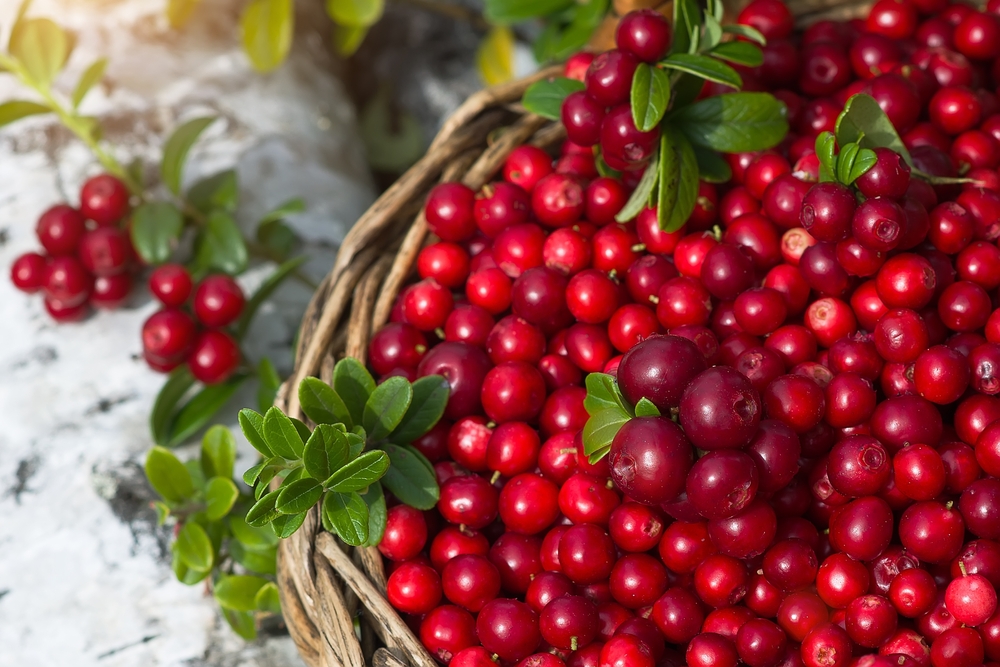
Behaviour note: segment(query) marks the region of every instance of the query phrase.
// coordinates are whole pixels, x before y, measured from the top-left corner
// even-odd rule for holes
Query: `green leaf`
[[[279,516],[272,521],[270,525],[273,533],[280,539],[286,539],[292,535],[304,522],[307,512],[303,512],[296,514]]]
[[[384,0],[326,0],[326,13],[335,23],[351,27],[358,27],[363,28],[372,26],[380,19],[384,11]]]
[[[609,0],[583,0],[574,5],[570,11],[572,19],[569,23],[553,41],[551,56],[557,60],[564,60],[586,46],[595,31],[607,15],[608,11]]]
[[[602,373],[589,373],[585,380],[587,392],[584,402],[584,406],[590,416],[607,409],[617,409],[627,417],[632,415],[633,411],[627,404],[618,387],[614,376]]]
[[[150,429],[154,443],[164,445],[168,442],[170,424],[177,404],[196,382],[185,364],[171,372],[167,380],[161,388],[155,400],[150,419]]]
[[[190,459],[183,462],[191,477],[193,486],[197,492],[203,492],[207,481],[206,477],[201,467],[200,462],[196,459]]]
[[[155,446],[150,450],[145,463],[145,469],[146,475],[153,489],[169,503],[180,503],[192,497],[195,491],[190,473],[181,461],[170,451],[160,446]]]
[[[222,608],[238,611],[252,611],[256,609],[255,598],[258,592],[263,587],[269,583],[265,578],[247,575],[228,575],[219,579],[214,588],[214,596]]]
[[[388,436],[401,422],[413,398],[413,390],[409,381],[401,377],[390,377],[374,389],[365,404],[362,423],[370,439],[375,440],[380,440]]]
[[[506,26],[495,25],[491,27],[485,36],[481,39],[475,55],[476,68],[483,82],[488,86],[498,85],[512,79],[514,75],[514,55],[515,39],[512,29]]]
[[[742,79],[734,69],[708,56],[697,54],[674,53],[660,63],[663,67],[690,74],[697,77],[732,87],[738,90],[742,87]]]
[[[387,520],[387,509],[383,490],[380,482],[374,482],[361,497],[368,507],[369,517],[367,546],[377,546],[381,541],[385,531]]]
[[[697,161],[692,147],[686,138],[671,125],[666,125],[661,133],[659,192],[658,206],[657,210],[660,227],[668,232],[673,232],[681,228],[690,216],[696,203],[699,185],[699,174]]]
[[[8,50],[10,51],[15,39],[15,34],[25,22],[25,18],[32,4],[33,0],[22,0],[19,5],[13,22],[12,31],[8,44]]]
[[[50,107],[30,101],[15,100],[0,104],[0,127],[4,126],[26,117],[53,112]]]
[[[20,61],[29,80],[43,90],[47,90],[64,65],[72,49],[73,40],[62,28],[48,18],[19,20],[16,29],[12,31],[9,49],[11,55]]]
[[[836,180],[837,169],[836,138],[832,132],[825,131],[816,137],[815,148],[820,165],[819,175],[821,183]]]
[[[239,495],[239,491],[231,479],[224,477],[213,477],[208,482],[205,493],[206,505],[206,516],[211,520],[218,520],[227,515],[232,508]]]
[[[253,447],[264,456],[268,458],[274,456],[274,453],[268,445],[264,433],[264,417],[258,413],[248,408],[243,408],[239,413],[238,418],[241,429],[244,435]]]
[[[346,435],[349,448],[349,459],[353,459],[360,455],[365,448],[365,436],[363,428],[358,426],[354,429],[360,431],[360,433],[348,432]],[[334,425],[336,428],[338,425]]]
[[[362,44],[369,30],[367,27],[357,27],[341,25],[334,25],[332,40],[336,52],[343,57],[347,57],[354,54]]]
[[[333,388],[346,404],[354,424],[362,424],[365,406],[376,385],[371,375],[360,362],[351,357],[346,357],[335,364],[333,376]]]
[[[202,572],[211,570],[214,560],[214,550],[210,539],[204,529],[194,521],[187,521],[177,535],[177,544],[178,554],[182,562],[190,569]]]
[[[236,634],[248,641],[253,641],[257,636],[255,620],[253,612],[248,612],[236,611],[228,609],[222,609],[223,615],[227,622]]]
[[[838,159],[837,170],[837,180],[845,184],[850,184],[849,176],[860,148],[857,143],[850,143],[842,146]]]
[[[643,397],[636,403],[635,412],[637,417],[658,416],[661,414],[658,408],[647,398]]]
[[[199,0],[168,0],[166,12],[167,18],[172,28],[177,29],[183,27],[188,21],[199,3]]]
[[[848,99],[843,111],[839,116],[836,123],[836,136],[839,146],[845,146],[850,143],[857,143],[863,148],[888,148],[900,154],[908,165],[912,167],[912,160],[908,151],[892,123],[874,98],[864,93],[859,93]]]
[[[645,208],[658,181],[659,175],[659,154],[657,149],[652,156],[643,175],[629,199],[615,218],[616,222],[624,223],[633,219]]]
[[[618,409],[606,409],[589,418],[584,427],[582,434],[585,453],[589,455],[599,450],[609,446],[620,429],[629,419],[628,415],[623,415]]]
[[[157,516],[157,526],[162,526],[171,513],[171,509],[166,503],[159,501],[153,501],[152,504]]]
[[[303,461],[306,472],[313,478],[319,480],[326,480],[335,472],[347,464],[349,460],[349,449],[346,434],[328,424],[319,424],[306,443],[303,454]]]
[[[180,558],[177,542],[175,541],[171,546],[171,567],[177,579],[186,585],[194,585],[204,580],[211,574],[211,570],[199,571],[190,569]]]
[[[269,575],[276,575],[276,549],[272,547],[266,550],[256,551],[247,549],[241,542],[233,540],[227,543],[228,552],[234,561],[253,573]],[[278,538],[270,528],[256,529],[266,533],[269,537],[277,542]]]
[[[262,72],[271,71],[280,65],[286,58],[291,45],[294,23],[294,5],[292,0],[253,0],[245,9],[241,18],[242,43],[253,67]]]
[[[181,184],[183,169],[190,149],[205,129],[215,121],[215,117],[203,117],[190,120],[177,128],[165,142],[161,162],[161,177],[164,183],[173,194],[180,195]]]
[[[282,203],[270,211],[260,220],[258,224],[263,224],[283,220],[291,215],[305,211],[306,207],[305,201],[299,197],[294,197]]]
[[[242,478],[245,483],[249,486],[253,486],[256,482],[267,463],[266,461],[261,461],[243,473]]]
[[[277,510],[283,514],[297,514],[306,511],[318,502],[323,492],[323,488],[317,480],[310,478],[303,478],[282,486],[275,506]]]
[[[251,551],[258,552],[267,552],[274,549],[278,541],[271,531],[265,529],[253,527],[247,524],[243,517],[235,515],[229,518],[229,525],[233,535],[243,547]]]
[[[763,62],[763,54],[760,48],[753,44],[746,42],[734,41],[719,44],[712,49],[710,53],[714,57],[749,67],[759,67]]]
[[[693,144],[726,153],[764,150],[778,144],[788,131],[787,112],[783,103],[767,93],[742,92],[721,95],[707,98],[670,114],[670,121],[680,133]]]
[[[852,167],[848,175],[848,179],[845,184],[851,184],[875,165],[877,161],[877,155],[873,150],[866,148],[860,149]]]
[[[564,77],[555,77],[557,78],[538,81],[530,85],[526,90],[522,99],[522,104],[528,111],[543,117],[554,120],[559,120],[561,116],[561,108],[564,100],[571,93],[583,90],[585,86],[582,82]]]
[[[714,50],[720,43],[723,33],[722,27],[719,20],[711,13],[704,14],[704,39],[700,47],[705,50]]]
[[[130,232],[132,243],[137,253],[145,263],[155,265],[167,261],[178,242],[183,228],[183,215],[177,207],[167,202],[149,202],[140,205],[133,211]]]
[[[209,215],[206,225],[200,231],[196,239],[195,262],[198,268],[205,270],[217,269],[231,275],[239,274],[246,269],[248,262],[248,253],[243,237],[232,216],[222,210],[215,210]]]
[[[725,13],[725,7],[722,0],[708,0],[707,5],[707,11],[719,22],[723,21]]]
[[[698,49],[697,34],[702,22],[701,11],[696,0],[676,0],[673,7],[673,18],[674,34],[671,49],[672,54],[693,52]]]
[[[232,479],[236,455],[236,445],[232,433],[227,427],[217,425],[210,428],[203,437],[201,451],[201,464],[206,476],[211,477],[217,476]]]
[[[635,71],[632,81],[631,90],[631,107],[633,119],[638,129],[645,132],[653,130],[662,119],[670,100],[670,87],[669,78],[663,70],[645,63],[640,63]]]
[[[298,391],[300,405],[307,417],[317,424],[325,424],[344,423],[347,428],[353,428],[352,417],[345,403],[331,386],[316,377],[307,377],[300,383]]]
[[[300,435],[292,420],[276,407],[271,407],[265,414],[263,421],[263,434],[268,446],[274,453],[287,459],[296,459],[302,456],[304,444]]]
[[[723,26],[723,31],[726,33],[734,34],[749,40],[762,46],[766,45],[767,41],[765,37],[755,28],[751,26],[740,24],[728,24]]]
[[[281,609],[279,591],[277,585],[272,582],[268,582],[260,588],[255,596],[254,603],[257,610],[267,612],[273,614],[281,614]]]
[[[189,204],[202,213],[206,215],[213,209],[220,209],[232,213],[236,210],[239,192],[237,172],[231,168],[199,180],[188,189],[187,200]]]
[[[257,228],[255,235],[258,242],[269,254],[270,258],[276,261],[286,261],[295,248],[297,238],[294,231],[283,220],[272,220],[260,224]]]
[[[311,429],[302,421],[296,418],[291,418],[291,421],[297,430],[299,435],[303,442],[307,441],[311,434]]]
[[[338,469],[327,479],[323,482],[323,486],[333,491],[342,493],[362,490],[383,477],[390,464],[389,458],[384,451],[374,450],[363,453],[357,458]]]
[[[252,527],[261,527],[278,517],[280,513],[275,508],[277,498],[281,491],[280,489],[265,493],[249,510],[246,517],[246,523]]]
[[[75,110],[80,104],[92,87],[102,79],[107,65],[107,58],[100,58],[90,65],[81,76],[72,95],[72,106]]]
[[[237,323],[237,339],[241,340],[246,334],[254,316],[260,307],[273,293],[283,281],[293,273],[306,261],[307,257],[298,257],[288,260],[280,265],[265,279],[248,300]]]
[[[258,475],[254,492],[255,498],[259,500],[269,489],[270,482],[278,475],[282,473],[288,473],[288,468],[286,468],[286,461],[281,457],[276,456],[267,460],[265,466]]]
[[[257,371],[258,383],[257,395],[258,407],[262,410],[266,411],[270,406],[274,404],[276,396],[281,384],[281,378],[271,361],[265,357],[260,360]]]
[[[701,180],[713,183],[724,183],[729,181],[732,177],[732,172],[731,168],[724,158],[715,151],[701,147],[692,146],[696,159]]]
[[[344,542],[352,546],[362,546],[368,539],[368,532],[369,512],[366,504],[357,492],[343,493],[330,492],[325,495],[323,502],[322,511],[328,522]]]
[[[397,445],[387,444],[384,449],[390,460],[390,466],[381,482],[394,496],[407,505],[424,510],[434,508],[439,497],[439,489],[435,476],[418,457],[406,449]]]
[[[440,420],[444,413],[450,393],[450,387],[447,379],[439,375],[421,377],[412,383],[412,399],[408,408],[399,424],[392,432],[392,439],[398,444],[409,443],[424,435]]]
[[[511,24],[538,17],[550,16],[573,5],[573,0],[485,0],[484,18],[491,23],[498,24]]]
[[[247,378],[242,375],[236,375],[225,382],[218,384],[206,386],[198,392],[179,410],[171,421],[168,433],[167,446],[174,447],[186,441],[208,423],[225,405]]]

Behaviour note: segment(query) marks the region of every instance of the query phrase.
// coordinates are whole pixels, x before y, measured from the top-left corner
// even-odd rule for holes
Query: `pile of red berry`
[[[167,373],[185,362],[195,379],[207,385],[225,381],[237,370],[242,357],[234,336],[225,329],[236,322],[242,313],[246,302],[242,289],[232,277],[222,274],[209,275],[200,281],[196,288],[191,275],[185,267],[175,264],[164,264],[155,269],[149,277],[149,290],[165,307],[149,317],[142,327],[143,356],[152,370]],[[184,308],[190,301],[190,312]]]
[[[37,222],[36,233],[43,249],[43,253],[29,252],[17,258],[11,268],[11,280],[17,288],[28,293],[43,291],[46,311],[58,322],[78,321],[86,315],[90,305],[98,308],[113,309],[123,304],[132,286],[135,254],[128,233],[123,224],[129,209],[129,193],[125,185],[113,176],[106,174],[88,179],[81,188],[79,209],[61,203],[44,212]]]
[[[683,230],[665,234],[650,209],[624,225],[614,221],[642,172],[655,138],[636,131],[626,104],[635,63],[655,61],[671,43],[666,23],[649,11],[623,19],[616,51],[572,57],[565,72],[587,86],[567,99],[562,113],[570,138],[556,161],[536,147],[520,146],[510,155],[500,180],[477,192],[452,182],[433,189],[424,212],[437,238],[418,255],[419,281],[400,294],[390,322],[370,341],[369,362],[381,377],[444,374],[452,389],[444,420],[414,445],[433,462],[442,489],[436,510],[424,513],[402,505],[391,506],[381,551],[389,562],[388,596],[439,662],[456,667],[663,667],[679,665],[726,667],[970,667],[1000,664],[1000,358],[1000,104],[993,91],[1000,78],[1000,2],[984,11],[943,0],[878,0],[866,20],[819,22],[795,36],[792,16],[779,0],[754,0],[738,18],[766,36],[763,66],[741,70],[747,90],[770,88],[787,105],[792,133],[775,151],[727,156],[734,177],[722,186],[702,182],[697,207]],[[818,181],[817,134],[832,130],[845,101],[859,91],[872,95],[895,125],[920,172],[938,177],[966,175],[972,182],[921,180],[895,152],[878,148],[875,165],[852,185]],[[582,431],[589,417],[584,377],[597,371],[614,375],[624,402],[643,411],[619,428],[604,459],[585,456]],[[598,176],[593,144],[622,177]]]

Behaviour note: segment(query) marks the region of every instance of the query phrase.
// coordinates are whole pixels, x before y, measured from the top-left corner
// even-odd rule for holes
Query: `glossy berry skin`
[[[112,226],[118,224],[127,214],[129,207],[129,192],[125,185],[117,178],[109,174],[104,174],[88,179],[81,188],[80,199],[80,212],[87,218],[94,221],[99,226]]]
[[[743,452],[728,450],[722,450],[707,453],[693,465],[687,477],[685,485],[689,502],[707,519],[727,518],[740,512],[755,498],[758,485],[758,472],[753,458]]]
[[[201,333],[195,340],[188,358],[188,367],[194,377],[199,381],[205,384],[215,384],[223,382],[235,372],[241,360],[241,353],[235,340],[228,334],[222,331],[210,330]]]
[[[745,377],[734,369],[727,367],[715,367],[704,371],[693,379],[683,393],[680,404],[680,422],[687,436],[696,447],[707,450],[740,448],[748,443],[756,430],[762,415],[760,396]]]
[[[396,609],[405,613],[425,613],[436,607],[441,598],[442,593],[440,576],[432,567],[416,562],[401,563],[389,576],[386,593],[390,602]]]
[[[438,508],[444,518],[451,523],[478,530],[486,527],[496,518],[498,510],[498,494],[488,481],[479,476],[469,475],[450,478],[441,486]]]
[[[39,219],[36,228],[36,234],[47,254],[53,257],[57,257],[75,254],[80,241],[85,232],[85,220],[79,211],[67,205],[56,205],[43,213]]]
[[[836,491],[848,497],[857,497],[875,495],[888,481],[892,468],[890,458],[885,449],[875,438],[862,435],[854,435],[839,441],[830,452],[828,462],[828,473],[831,484]]]
[[[186,313],[180,310],[168,309],[156,312],[145,321],[142,330],[142,338],[144,353],[149,357],[157,361],[165,363],[182,361],[187,355],[194,341],[196,330],[195,321]]]
[[[855,239],[864,246],[874,251],[887,252],[895,248],[899,243],[905,220],[905,215],[897,203],[890,199],[884,198],[874,198],[866,201],[857,208],[852,218],[852,229]]]
[[[858,560],[870,560],[883,551],[892,539],[893,517],[891,509],[883,499],[868,495],[836,508],[830,518],[830,543],[837,549]]]
[[[608,460],[615,485],[630,497],[640,502],[657,505],[671,501],[684,490],[685,476],[693,461],[693,452],[690,444],[679,427],[671,421],[662,417],[642,417],[628,421],[619,431],[612,442]]]
[[[614,545],[607,533],[600,527],[593,524],[579,524],[569,528],[560,538],[558,552],[559,563],[563,572],[570,580],[579,585],[593,584],[606,580],[610,575],[616,560]]]
[[[618,559],[611,572],[609,581],[610,591],[615,601],[630,609],[642,608],[653,604],[667,588],[668,578],[666,569],[658,559],[646,554],[627,554]]]
[[[441,573],[441,579],[444,596],[450,601],[473,613],[480,611],[486,603],[496,598],[501,589],[500,575],[496,567],[484,556],[471,554],[456,557],[447,563]]]
[[[448,402],[445,413],[446,418],[455,420],[471,414],[481,414],[480,391],[485,377],[491,366],[489,358],[484,350],[465,343],[455,342],[444,342],[434,347],[425,354],[417,369],[418,376],[441,375],[448,379],[450,387]]]
[[[473,212],[475,201],[475,193],[469,188],[459,183],[442,183],[432,188],[425,206],[425,212],[429,229],[443,241],[460,242],[472,237],[477,230]]]
[[[993,585],[985,577],[975,574],[970,574],[952,580],[948,585],[945,592],[945,604],[948,610],[959,622],[974,627],[984,624],[993,614],[997,606],[997,595]]]
[[[539,625],[542,638],[553,647],[564,650],[576,650],[591,644],[598,635],[598,609],[596,604],[588,598],[578,595],[566,595],[550,601],[540,612]]]
[[[800,224],[818,241],[835,242],[845,239],[850,234],[853,215],[857,206],[855,198],[849,189],[841,184],[833,182],[824,182],[812,186],[803,200],[800,216]]]
[[[926,501],[913,504],[903,512],[899,524],[899,534],[902,545],[923,561],[934,563],[944,563],[955,557],[961,548],[965,528],[961,514],[957,508],[950,509],[935,501]]]
[[[910,181],[910,167],[904,162],[899,154],[887,148],[875,148],[877,163],[856,180],[855,184],[866,198],[883,197],[898,199],[905,195]]]
[[[165,264],[156,268],[149,277],[149,288],[153,295],[165,306],[173,308],[178,308],[185,304],[193,291],[193,282],[190,274],[185,267],[177,264]]]
[[[802,661],[805,667],[847,667],[850,663],[852,655],[852,649],[850,637],[844,629],[833,623],[824,623],[814,627],[802,640],[801,651]]]
[[[869,573],[864,564],[843,553],[834,553],[825,559],[818,569],[816,580],[817,593],[824,603],[836,609],[845,609],[851,601],[864,594],[869,589]]]
[[[387,511],[386,527],[383,538],[378,547],[383,556],[394,561],[404,561],[413,558],[422,551],[427,541],[428,533],[426,521],[422,512],[406,505],[398,505],[391,508]]]
[[[222,274],[207,277],[200,282],[195,292],[193,300],[193,311],[198,320],[206,326],[214,328],[223,327],[235,321],[242,312],[245,302],[245,298],[240,287],[232,277]]]
[[[497,599],[487,603],[479,614],[476,624],[480,641],[487,650],[506,660],[520,660],[533,652],[541,641],[537,614],[526,604],[511,599]]]
[[[609,107],[617,105],[628,100],[633,76],[638,63],[637,59],[630,54],[618,49],[612,49],[595,57],[587,72],[585,82],[588,95],[603,105]]]
[[[647,644],[634,635],[622,634],[611,638],[601,649],[599,661],[599,667],[653,667],[655,661],[651,650]]]
[[[525,473],[513,477],[504,486],[500,493],[498,506],[500,518],[509,529],[528,535],[540,533],[554,523],[559,514],[558,499],[558,487],[552,482],[539,475],[531,473]]]
[[[479,662],[473,662],[467,657],[462,660],[456,660],[460,654],[469,655],[468,651],[474,651],[473,647],[477,642],[475,621],[470,613],[454,605],[441,605],[424,616],[419,629],[420,640],[432,655],[443,664],[455,659],[451,664],[468,667],[490,667]],[[482,647],[475,647],[482,651]],[[487,657],[487,662],[492,663]]]
[[[11,280],[16,288],[26,293],[34,293],[43,288],[45,279],[47,260],[43,255],[33,252],[28,252],[18,257],[11,267]]]
[[[671,44],[672,38],[672,29],[666,18],[661,14],[649,9],[643,9],[627,13],[619,23],[616,33],[616,42],[618,47],[634,56],[640,61],[650,63],[657,62],[665,55]]]
[[[545,151],[535,146],[523,145],[512,150],[505,163],[503,170],[503,177],[508,182],[519,186],[527,192],[531,192],[537,182],[552,171],[552,159]]]
[[[641,553],[655,548],[659,543],[664,531],[665,523],[661,512],[646,505],[634,502],[627,502],[620,505],[613,510],[609,518],[608,532],[616,546],[623,551]]]
[[[692,341],[676,336],[654,336],[632,347],[622,358],[617,375],[619,387],[627,400],[634,404],[644,397],[651,401],[663,413],[680,404],[682,394],[688,382],[705,369],[707,365],[703,356]]]
[[[794,28],[794,17],[782,1],[778,0],[755,0],[742,9],[737,19],[737,23],[754,27],[762,33],[768,41],[775,39],[781,39],[789,36]]]
[[[100,228],[84,233],[80,240],[78,250],[78,257],[89,272],[97,276],[110,276],[119,274],[125,271],[132,256],[132,248],[127,233],[123,230],[116,228]]]
[[[561,119],[567,131],[568,138],[575,143],[586,146],[591,146],[600,142],[601,125],[604,119],[605,113],[605,108],[584,91],[578,91],[571,94],[565,99],[561,108]]]

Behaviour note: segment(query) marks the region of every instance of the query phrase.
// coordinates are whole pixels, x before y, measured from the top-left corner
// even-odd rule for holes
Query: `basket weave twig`
[[[335,361],[347,355],[365,361],[370,335],[388,321],[395,298],[412,274],[416,258],[429,233],[421,208],[428,191],[439,181],[460,181],[476,191],[491,180],[513,148],[526,142],[549,149],[563,139],[562,126],[527,112],[518,103],[530,83],[561,73],[557,66],[520,80],[475,93],[448,119],[423,158],[386,191],[358,221],[343,242],[333,269],[320,285],[303,318],[293,375],[280,390],[277,405],[291,416],[302,418],[295,389],[303,378],[313,375],[330,382]],[[386,576],[376,548],[347,548],[322,529],[317,509],[313,507],[299,531],[281,543],[278,554],[278,580],[285,621],[302,657],[309,667],[436,667],[436,663],[384,597]],[[853,0],[785,0],[803,26],[822,19],[843,20],[861,15],[870,3]]]

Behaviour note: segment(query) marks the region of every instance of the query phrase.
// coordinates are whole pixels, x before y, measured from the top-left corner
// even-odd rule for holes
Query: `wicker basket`
[[[448,119],[424,156],[374,203],[346,236],[334,266],[317,291],[304,316],[296,357],[298,367],[279,393],[277,405],[291,416],[302,417],[295,389],[304,377],[317,376],[329,383],[335,361],[346,355],[365,361],[370,335],[388,321],[394,300],[411,275],[417,255],[429,233],[421,208],[427,193],[437,182],[458,180],[476,191],[492,179],[512,149],[527,142],[548,149],[564,138],[562,125],[525,112],[518,103],[527,86],[536,81],[562,72],[557,66],[523,79],[475,93]],[[285,620],[300,653],[308,667],[406,667],[439,667],[418,639],[384,597],[386,579],[381,556],[376,548],[347,548],[322,529],[316,507],[298,532],[280,544],[278,555],[278,581]],[[803,26],[826,17],[842,20],[861,15],[869,3],[828,0],[786,0]],[[360,643],[357,638],[354,620],[360,618]]]

